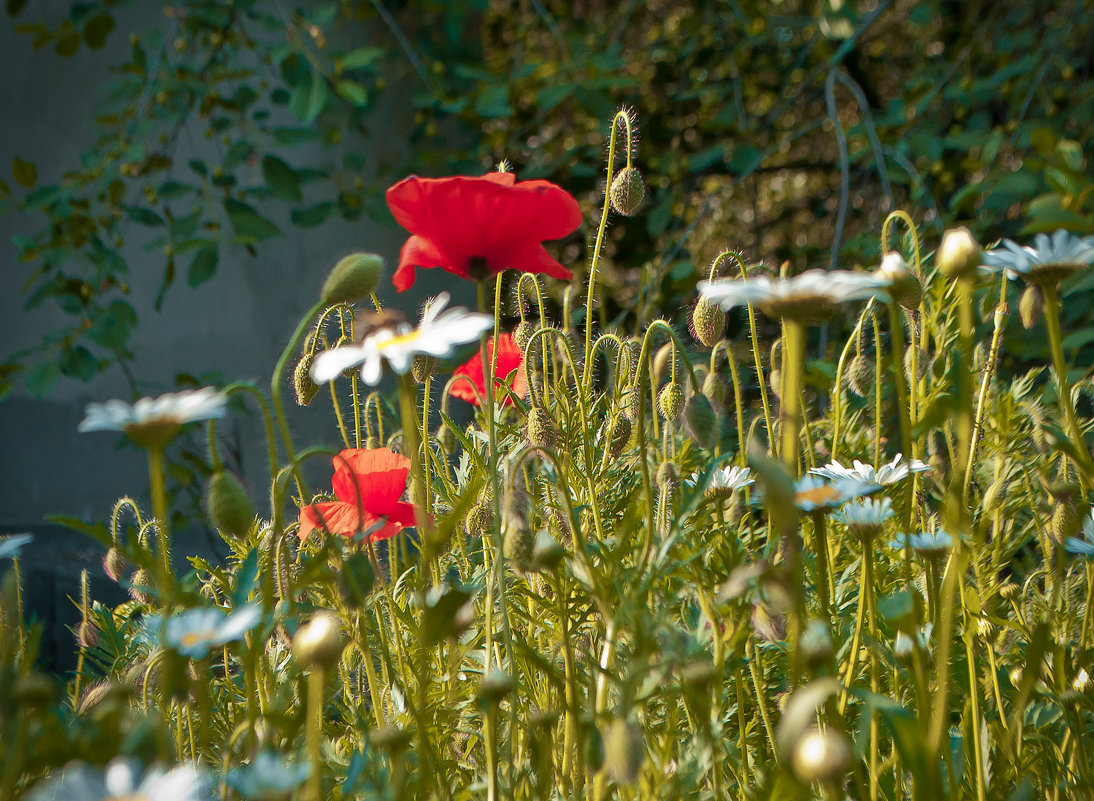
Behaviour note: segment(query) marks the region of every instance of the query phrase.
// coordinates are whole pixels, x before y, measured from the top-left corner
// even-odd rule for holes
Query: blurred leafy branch
[[[7,12],[32,47],[69,58],[83,47],[117,53],[86,152],[53,183],[39,183],[37,166],[16,155],[0,192],[28,222],[15,243],[26,273],[8,276],[32,307],[53,302],[70,320],[31,349],[5,356],[0,368],[0,398],[21,382],[30,395],[42,397],[62,378],[86,380],[118,364],[136,391],[134,335],[139,319],[129,298],[131,270],[162,269],[155,306],[163,305],[178,278],[195,288],[213,278],[229,249],[249,251],[291,228],[316,229],[333,219],[386,218],[381,189],[408,172],[447,174],[488,169],[504,156],[523,177],[548,177],[596,205],[605,123],[623,103],[640,111],[644,124],[636,160],[647,181],[648,203],[641,217],[609,228],[602,276],[605,320],[635,315],[640,323],[686,303],[696,273],[726,246],[796,267],[870,263],[880,250],[872,232],[895,205],[913,209],[932,226],[965,221],[984,239],[1059,228],[1088,232],[1094,227],[1090,161],[1083,149],[1094,128],[1094,11],[1081,2],[1000,3],[894,0],[854,5],[835,0],[718,3],[531,0],[522,3],[346,0],[293,9],[279,0],[187,0],[164,5],[161,24],[121,39],[136,24],[133,5],[107,0],[75,3],[59,22],[28,22],[26,2],[7,0]],[[373,134],[405,119],[398,153]],[[576,241],[566,247],[562,261],[578,269],[585,252]]]

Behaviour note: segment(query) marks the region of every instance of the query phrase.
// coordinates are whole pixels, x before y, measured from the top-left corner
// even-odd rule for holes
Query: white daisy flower
[[[1070,553],[1088,558],[1094,558],[1094,508],[1082,520],[1081,537],[1071,537],[1066,540],[1063,547]]]
[[[1019,245],[1011,240],[1004,240],[1001,246],[985,253],[983,257],[983,267],[989,271],[997,273],[1005,270],[1008,278],[1014,279],[1020,276],[1031,282],[1055,284],[1075,271],[1094,263],[1094,236],[1077,237],[1060,228],[1050,237],[1044,233],[1034,236],[1034,247]]]
[[[911,549],[919,554],[929,558],[938,558],[944,555],[953,547],[954,541],[953,536],[941,529],[934,532],[923,532],[916,534],[903,533],[898,535],[897,539],[890,541],[889,546],[900,551],[910,544]]]
[[[90,403],[85,408],[85,418],[76,429],[80,432],[101,431],[122,431],[141,444],[161,443],[173,436],[182,425],[197,421],[222,418],[227,414],[227,395],[209,386],[201,389],[169,393],[156,398],[142,398],[132,404],[119,400],[110,400],[103,403]]]
[[[288,799],[296,788],[303,783],[310,773],[308,764],[287,764],[281,757],[270,751],[260,751],[250,764],[230,771],[226,777],[227,784],[245,798],[267,801],[274,799]]]
[[[143,774],[135,761],[117,758],[100,771],[80,762],[69,763],[60,776],[41,784],[27,796],[28,801],[145,801],[211,801],[214,797],[214,784],[205,772],[192,765],[179,765],[169,769],[154,768]]]
[[[806,319],[823,319],[831,314],[836,304],[848,301],[876,297],[883,300],[888,298],[884,290],[888,282],[883,278],[869,273],[834,270],[830,271],[813,269],[796,276],[777,280],[767,276],[744,279],[711,281],[700,281],[697,286],[703,297],[727,310],[737,306],[753,304],[770,316]]]
[[[14,559],[19,557],[21,549],[28,544],[34,539],[33,535],[26,533],[7,536],[0,539],[0,559],[10,558]]]
[[[915,642],[909,634],[899,631],[894,643],[894,653],[898,658],[907,659],[911,657],[917,643],[920,650],[926,651],[929,646],[931,636],[933,632],[933,622],[928,622],[917,629]]]
[[[331,381],[345,370],[360,365],[362,378],[369,386],[378,384],[382,376],[382,360],[386,360],[393,371],[401,375],[409,371],[415,355],[421,354],[438,358],[449,357],[456,347],[477,340],[480,335],[493,327],[493,316],[471,312],[461,306],[443,311],[450,299],[449,293],[442,293],[427,302],[419,325],[415,328],[405,321],[382,327],[366,336],[360,344],[338,347],[316,355],[310,371],[311,379],[319,384]]]
[[[894,516],[890,498],[883,498],[879,500],[871,499],[850,503],[845,506],[834,516],[845,524],[850,532],[858,536],[871,536],[879,532],[885,522]]]
[[[842,478],[830,483],[814,476],[804,476],[794,484],[794,503],[801,511],[808,512],[835,508],[852,499],[873,493],[880,489],[878,485],[861,481],[853,478]]]
[[[259,622],[262,616],[261,608],[256,605],[248,605],[228,614],[218,607],[188,609],[167,620],[164,634],[167,644],[181,655],[195,659],[203,658],[213,649],[241,638]]]
[[[832,480],[853,479],[861,482],[887,486],[902,480],[911,474],[931,470],[928,464],[914,458],[909,462],[904,462],[902,454],[898,453],[891,462],[875,468],[856,459],[851,468],[845,468],[838,462],[832,462],[821,468],[813,468],[810,472]]]
[[[750,468],[734,466],[716,469],[709,478],[704,491],[709,498],[727,498],[735,491],[753,484],[755,480],[750,478]],[[697,473],[687,479],[688,486],[696,486],[702,477]]]

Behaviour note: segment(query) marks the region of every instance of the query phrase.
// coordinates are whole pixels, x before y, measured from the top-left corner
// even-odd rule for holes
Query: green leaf
[[[320,225],[328,219],[334,210],[334,205],[329,202],[324,202],[305,208],[291,210],[290,218],[294,225],[305,228],[315,227]]]
[[[99,50],[104,46],[109,35],[115,27],[115,22],[112,16],[105,11],[91,18],[83,27],[83,37],[89,48]]]
[[[65,527],[86,535],[108,546],[113,544],[111,536],[104,523],[98,522],[92,524],[72,515],[56,514],[47,514],[44,519],[48,522]]]
[[[60,359],[60,369],[63,374],[87,382],[99,372],[99,361],[85,348],[81,346],[71,347],[65,347]]]
[[[556,83],[544,87],[537,93],[536,100],[536,106],[543,112],[549,111],[571,95],[572,91],[572,86],[565,83]]]
[[[137,316],[134,310],[126,303],[120,300],[114,300],[106,307],[96,312],[93,318],[93,322],[88,334],[93,341],[107,348],[114,349],[124,347],[127,342],[132,328],[137,324]]]
[[[724,159],[725,155],[725,149],[723,145],[716,145],[693,155],[688,160],[688,172],[695,173],[701,172]]]
[[[61,370],[57,363],[51,361],[38,365],[27,372],[24,381],[25,388],[28,394],[36,399],[41,399],[50,392],[61,376]]]
[[[219,252],[218,248],[213,245],[199,249],[190,263],[187,275],[187,283],[192,288],[196,288],[213,277],[218,266]]]
[[[13,158],[12,169],[12,174],[17,183],[27,188],[33,187],[37,181],[37,169],[34,164],[17,156]]]
[[[290,112],[306,125],[310,125],[320,114],[327,100],[328,92],[326,80],[322,74],[317,71],[313,70],[311,74],[311,81],[298,87],[293,91],[289,106]]]
[[[233,608],[239,608],[246,604],[249,595],[254,587],[258,573],[258,551],[254,548],[240,565],[236,573],[236,585],[232,594]]]
[[[385,55],[386,51],[382,48],[376,47],[361,47],[349,52],[342,57],[339,61],[341,68],[345,70],[359,69],[365,67]]]
[[[267,186],[274,196],[292,202],[300,202],[302,198],[299,175],[285,162],[274,155],[268,155],[263,158],[262,167],[263,175]]]
[[[281,232],[277,225],[260,215],[252,206],[235,199],[227,199],[224,204],[231,225],[236,234],[245,240],[254,241],[261,241],[280,236]]]
[[[80,36],[75,30],[71,30],[58,38],[55,43],[55,52],[60,56],[66,58],[70,58],[78,52],[81,40]]]
[[[509,89],[507,85],[501,84],[494,84],[486,88],[477,98],[474,105],[475,111],[480,115],[488,119],[510,117],[514,111],[509,103]]]
[[[14,17],[21,13],[26,4],[27,0],[6,0],[6,11],[9,16]]]
[[[158,214],[147,208],[131,206],[123,206],[122,208],[130,219],[142,225],[150,227],[162,226],[166,225],[164,219]]]
[[[368,98],[367,92],[363,86],[355,81],[345,80],[341,80],[336,85],[336,90],[339,95],[349,102],[356,106],[367,106]]]

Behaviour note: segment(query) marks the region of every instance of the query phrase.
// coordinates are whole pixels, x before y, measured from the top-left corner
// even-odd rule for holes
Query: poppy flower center
[[[473,256],[468,259],[468,267],[467,269],[468,277],[474,280],[483,280],[491,276],[491,272],[486,258],[481,256]]]

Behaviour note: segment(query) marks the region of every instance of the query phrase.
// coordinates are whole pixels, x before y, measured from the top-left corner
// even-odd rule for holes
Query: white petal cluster
[[[85,418],[76,429],[81,432],[98,431],[123,431],[129,428],[149,425],[172,424],[180,425],[196,421],[221,418],[227,414],[227,395],[213,388],[207,387],[197,390],[169,393],[156,398],[142,398],[132,404],[119,400],[110,400],[103,403],[89,403],[85,409]]]
[[[427,302],[419,326],[413,327],[408,323],[402,322],[393,327],[385,327],[368,336],[358,345],[349,345],[322,352],[316,356],[310,371],[311,378],[318,384],[330,382],[345,370],[361,365],[361,379],[370,386],[378,384],[382,376],[382,364],[385,359],[392,370],[401,375],[408,372],[415,356],[419,354],[440,358],[450,356],[456,347],[476,340],[493,326],[493,316],[471,312],[461,306],[443,311],[450,299],[448,293],[441,294]]]
[[[923,532],[915,534],[901,533],[898,538],[888,543],[893,549],[903,550],[906,546],[910,546],[912,550],[924,556],[935,557],[943,555],[953,547],[954,541],[953,536],[941,529],[934,532]]]
[[[227,774],[226,782],[246,799],[289,798],[292,793],[311,773],[308,764],[291,764],[271,751],[263,750],[256,755],[252,763],[243,767],[234,769]]]
[[[835,270],[829,271],[813,269],[792,277],[776,280],[768,276],[743,279],[712,281],[700,281],[697,286],[703,297],[719,305],[726,310],[746,304],[762,305],[767,303],[816,300],[817,302],[833,304],[873,297],[884,298],[887,279],[869,273]]]
[[[732,466],[717,469],[710,475],[704,490],[705,494],[713,498],[726,498],[735,491],[746,487],[754,483],[754,479],[750,478],[751,468]],[[701,479],[701,475],[697,473],[687,479],[688,486],[696,486]]]
[[[228,614],[218,607],[189,609],[168,619],[165,628],[165,638],[168,645],[182,655],[197,659],[205,657],[212,649],[239,639],[259,622],[262,616],[261,608],[256,605],[248,605]]]
[[[66,766],[61,776],[41,784],[27,796],[28,801],[115,801],[119,799],[146,799],[157,801],[211,801],[214,797],[214,785],[209,775],[192,765],[178,765],[169,769],[153,768],[144,773],[135,761],[119,758],[111,761],[102,772],[78,761]]]
[[[871,499],[850,503],[843,507],[837,515],[840,520],[850,527],[879,527],[894,515],[890,499],[884,498],[879,500]]]
[[[902,454],[898,453],[890,462],[877,468],[855,459],[851,468],[844,467],[838,462],[832,462],[821,468],[813,468],[810,472],[832,480],[851,479],[866,483],[888,486],[902,480],[913,473],[928,471],[930,466],[916,458],[904,463]]]
[[[1034,246],[1021,246],[1009,239],[1003,241],[1001,246],[985,253],[983,257],[983,266],[988,270],[996,273],[1006,269],[1009,278],[1028,275],[1043,267],[1062,266],[1082,267],[1094,263],[1094,236],[1078,237],[1060,228],[1050,237],[1044,233],[1034,236]]]
[[[11,558],[18,558],[22,548],[34,539],[33,535],[28,533],[21,533],[0,538],[0,559]]]
[[[830,483],[815,476],[804,476],[794,484],[794,503],[803,512],[835,508],[850,500],[875,492],[880,489],[879,485],[852,478],[839,478]]]

